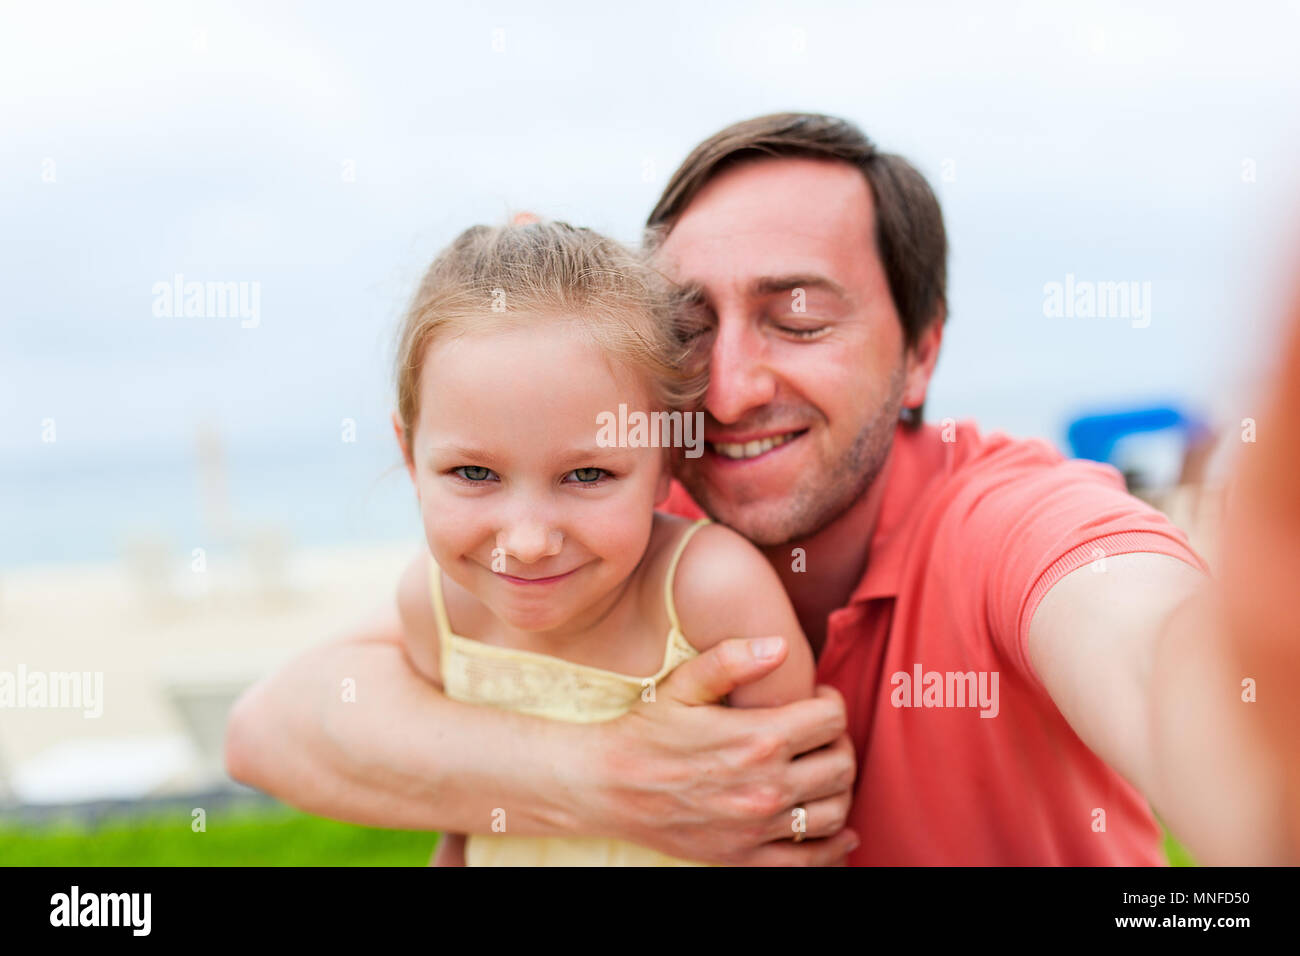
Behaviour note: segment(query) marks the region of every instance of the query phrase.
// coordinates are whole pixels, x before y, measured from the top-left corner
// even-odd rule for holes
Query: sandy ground
[[[268,587],[263,568],[212,555],[197,573],[189,556],[155,567],[64,565],[0,573],[0,674],[28,674],[27,705],[0,708],[0,780],[7,781],[8,798],[37,803],[169,793],[210,785],[221,775],[219,748],[226,708],[240,691],[302,649],[335,636],[392,596],[400,571],[418,544],[298,551],[285,559]],[[88,716],[85,699],[76,707],[32,706],[31,673],[70,672],[102,674],[102,715]],[[93,691],[93,675],[84,685]]]

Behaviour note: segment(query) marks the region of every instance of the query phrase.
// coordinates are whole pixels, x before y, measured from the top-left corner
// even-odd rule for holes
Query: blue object
[[[1143,408],[1117,412],[1082,416],[1072,421],[1068,427],[1067,436],[1074,457],[1114,464],[1112,457],[1116,445],[1120,439],[1133,434],[1174,429],[1181,430],[1188,447],[1210,433],[1207,423],[1201,419],[1172,406]]]

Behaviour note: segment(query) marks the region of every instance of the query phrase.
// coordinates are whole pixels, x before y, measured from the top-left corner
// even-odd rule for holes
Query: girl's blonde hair
[[[590,230],[553,220],[497,227],[474,226],[459,235],[433,262],[419,285],[399,329],[395,368],[398,411],[408,448],[418,419],[422,362],[430,344],[445,337],[547,318],[561,319],[578,327],[606,354],[649,382],[653,399],[672,410],[689,410],[700,401],[707,386],[707,359],[692,348],[685,295],[640,256],[619,243]]]

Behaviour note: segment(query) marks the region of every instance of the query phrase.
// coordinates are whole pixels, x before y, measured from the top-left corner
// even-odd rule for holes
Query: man
[[[732,689],[767,674],[784,655],[782,642],[730,641],[677,669],[649,702],[611,723],[583,728],[455,704],[416,679],[402,656],[395,613],[364,632],[307,654],[247,694],[232,715],[227,748],[230,774],[315,813],[385,826],[488,833],[494,808],[505,808],[511,831],[528,836],[591,833],[646,844],[673,855],[740,864],[875,864],[1157,864],[1164,858],[1148,800],[1204,863],[1288,861],[1280,782],[1240,697],[1241,672],[1227,653],[1204,565],[1166,518],[1127,494],[1113,468],[1064,460],[1045,443],[981,434],[972,423],[922,424],[923,405],[945,324],[945,237],[939,205],[923,178],[901,158],[879,153],[853,125],[831,117],[785,113],[739,123],[701,143],[674,176],[648,222],[657,261],[694,296],[711,362],[703,457],[683,460],[670,508],[688,516],[705,511],[759,544],[781,576],[818,658],[819,697],[765,712],[715,706]],[[357,680],[358,704],[335,703],[341,678]],[[807,840],[790,840],[792,812],[805,809]],[[399,690],[366,696],[366,683]]]

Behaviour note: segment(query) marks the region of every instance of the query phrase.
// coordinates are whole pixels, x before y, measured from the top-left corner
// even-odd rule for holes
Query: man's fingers
[[[836,701],[843,709],[843,697],[837,689],[830,685],[818,684],[815,689],[814,694],[815,698]]]
[[[788,648],[784,639],[779,637],[762,638],[735,638],[722,641],[702,654],[678,666],[662,684],[660,691],[685,704],[696,705],[716,703],[736,688],[754,682],[775,670],[786,657]]]
[[[797,844],[790,840],[782,840],[767,844],[757,849],[744,861],[744,865],[761,866],[841,866],[850,852],[857,846],[858,836],[852,830],[843,830],[834,836],[826,839],[808,839]]]
[[[846,715],[841,696],[831,688],[824,689],[830,693],[823,694],[820,687],[816,696],[810,699],[793,702],[780,708],[767,709],[763,711],[768,717],[780,717],[780,738],[787,742],[789,752],[791,756],[806,754],[835,742],[847,733]]]
[[[789,779],[795,793],[794,802],[798,804],[842,795],[846,797],[851,793],[856,771],[855,758],[851,741],[846,734],[829,746],[798,758],[791,764]]]
[[[831,837],[842,831],[846,822],[851,802],[848,792],[821,799],[806,802],[779,815],[772,821],[770,835],[771,840],[792,839],[798,831],[801,825],[806,839],[822,839]],[[801,819],[795,811],[801,808],[805,811]]]

